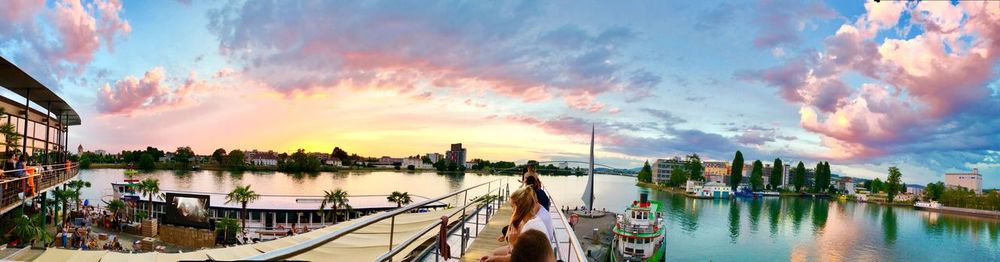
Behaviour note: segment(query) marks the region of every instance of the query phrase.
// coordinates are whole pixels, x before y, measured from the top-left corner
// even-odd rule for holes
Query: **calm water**
[[[662,201],[666,206],[668,261],[782,261],[786,260],[809,261],[1000,261],[1000,221],[971,218],[920,211],[902,207],[886,207],[861,203],[818,201],[794,198],[758,200],[700,200],[654,191],[650,197]],[[227,192],[237,184],[250,184],[260,194],[321,195],[323,190],[339,187],[354,195],[385,194],[394,191],[406,191],[412,194],[430,197],[499,178],[514,181],[510,177],[469,174],[465,175],[441,175],[430,172],[351,172],[293,175],[271,172],[259,173],[249,172],[239,173],[212,171],[181,172],[159,171],[148,174],[135,175],[134,178],[157,177],[161,182],[161,189],[212,192]],[[596,176],[597,208],[621,211],[645,189],[634,186],[634,177]],[[580,197],[587,177],[543,177],[543,181],[559,206],[583,205]],[[93,183],[95,187],[84,190],[83,196],[95,202],[110,186],[110,182],[123,180],[122,170],[101,169],[81,171],[80,177]]]

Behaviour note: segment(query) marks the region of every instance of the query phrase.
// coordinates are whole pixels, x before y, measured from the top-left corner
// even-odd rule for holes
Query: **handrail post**
[[[394,224],[395,216],[392,216],[391,219],[390,229],[389,240],[388,250],[391,251],[393,247],[394,228]],[[390,260],[391,262],[391,257]]]

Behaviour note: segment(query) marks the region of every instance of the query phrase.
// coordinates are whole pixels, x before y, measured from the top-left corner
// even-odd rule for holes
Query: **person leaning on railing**
[[[529,187],[524,187],[511,194],[510,201],[513,211],[506,235],[497,240],[503,241],[505,239],[509,244],[498,248],[491,255],[482,257],[479,261],[510,261],[512,248],[518,241],[519,234],[531,230],[536,230],[544,233],[546,239],[551,239],[548,233],[549,231],[546,227],[540,216],[536,216],[537,210],[537,201],[534,191]]]

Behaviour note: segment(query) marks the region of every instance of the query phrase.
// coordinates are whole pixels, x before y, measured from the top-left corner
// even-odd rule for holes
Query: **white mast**
[[[592,213],[593,208],[594,194],[593,190],[594,188],[594,148],[595,134],[594,127],[592,124],[592,134],[590,148],[589,169],[588,180],[587,185],[584,191],[582,198],[588,213]]]

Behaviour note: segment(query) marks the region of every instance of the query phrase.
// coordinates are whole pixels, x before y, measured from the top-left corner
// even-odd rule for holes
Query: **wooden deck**
[[[469,247],[465,255],[460,261],[478,261],[481,257],[492,254],[493,250],[501,246],[506,245],[506,242],[500,242],[496,240],[500,236],[502,227],[506,226],[509,223],[512,211],[509,205],[501,205],[501,208],[496,211],[492,220],[487,224],[486,228],[481,231],[479,236],[475,239]]]

